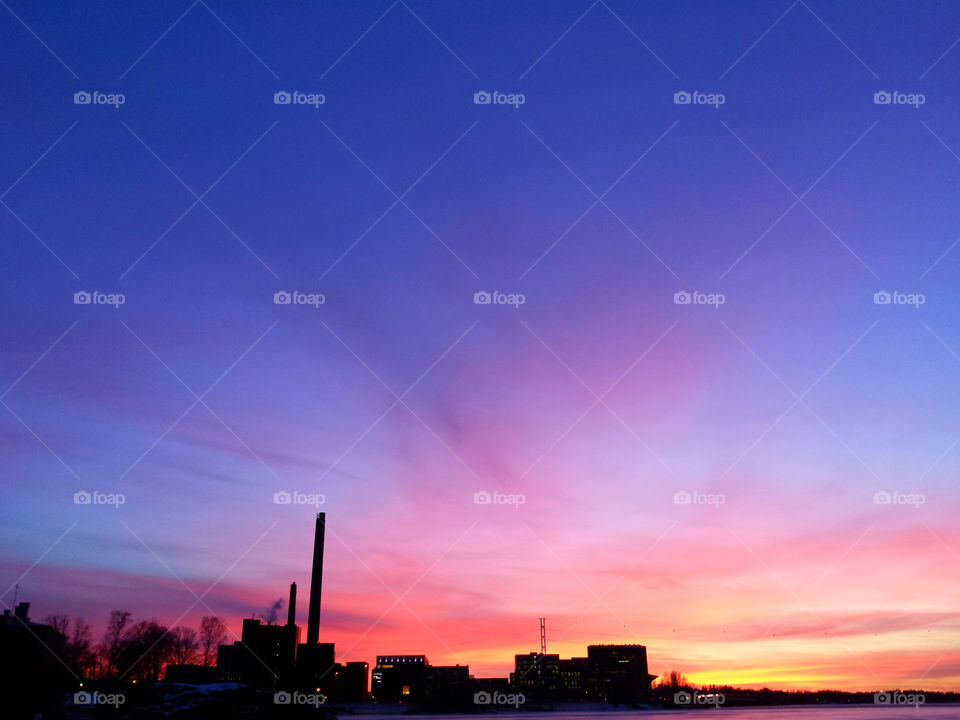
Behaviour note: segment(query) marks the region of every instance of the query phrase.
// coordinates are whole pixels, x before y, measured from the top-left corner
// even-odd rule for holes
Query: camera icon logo
[[[75,705],[89,705],[93,703],[93,697],[91,693],[85,691],[81,691],[74,694],[73,701]]]
[[[879,692],[874,694],[874,704],[886,705],[893,704],[893,697],[891,693],[887,692]]]
[[[675,305],[687,305],[691,304],[691,294],[686,291],[679,291],[674,293],[673,300]]]
[[[674,503],[678,505],[690,505],[692,498],[691,493],[687,491],[677,491],[673,496]]]
[[[886,291],[879,291],[874,293],[873,300],[874,304],[879,305],[887,305],[891,304],[892,297],[890,292]]]
[[[891,100],[892,98],[890,93],[886,91],[879,91],[874,94],[873,99],[874,104],[879,105],[887,105],[891,104]]]
[[[91,96],[89,92],[85,91],[79,91],[73,94],[73,100],[74,104],[79,105],[86,105],[91,103]]]
[[[674,694],[674,703],[678,705],[690,705],[692,702],[692,694],[688,691],[679,691]]]
[[[73,294],[73,300],[74,304],[81,305],[91,304],[91,294],[86,291],[79,291]]]
[[[91,493],[84,491],[79,491],[74,493],[73,498],[74,504],[79,505],[87,505],[91,504],[92,498]]]
[[[481,305],[487,305],[491,303],[492,297],[490,293],[486,291],[479,291],[474,294],[473,298],[474,304]]]
[[[674,104],[681,105],[687,105],[691,103],[691,94],[686,91],[679,91],[674,93],[673,100]]]
[[[291,504],[292,498],[291,493],[284,491],[279,491],[273,494],[273,499],[274,503],[280,505],[286,505]]]
[[[486,91],[479,91],[474,93],[473,100],[474,104],[479,105],[486,105],[491,104],[492,98],[490,93]]]
[[[873,499],[875,504],[880,505],[886,505],[891,504],[892,500],[892,496],[890,492],[884,491],[879,491],[874,494]]]
[[[491,494],[486,491],[477,491],[473,496],[473,503],[480,505],[491,504],[492,498]]]
[[[292,695],[288,692],[283,691],[279,691],[274,693],[274,704],[281,705],[288,705],[292,703]]]
[[[474,694],[474,703],[478,705],[488,705],[492,703],[492,697],[490,693],[486,691],[480,691]]]
[[[279,105],[286,105],[291,103],[291,94],[286,91],[279,91],[273,94],[273,100],[274,104]]]
[[[274,293],[273,300],[274,304],[279,305],[289,305],[291,302],[291,294],[286,291],[279,291]]]

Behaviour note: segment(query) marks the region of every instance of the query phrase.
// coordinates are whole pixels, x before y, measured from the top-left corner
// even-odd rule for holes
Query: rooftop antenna
[[[14,598],[13,603],[14,607],[16,607],[18,598],[19,584],[17,583],[14,587]]]
[[[541,617],[539,620],[540,624],[540,655],[546,655],[546,645],[545,622],[545,618]]]

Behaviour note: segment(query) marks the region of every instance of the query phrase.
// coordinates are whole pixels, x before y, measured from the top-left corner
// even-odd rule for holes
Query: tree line
[[[166,665],[198,664],[206,667],[215,666],[218,648],[226,639],[226,625],[220,617],[203,616],[197,629],[178,625],[170,629],[154,620],[134,621],[131,612],[124,610],[112,610],[101,642],[93,642],[91,626],[81,617],[70,618],[68,614],[50,614],[42,622],[52,627],[59,635],[59,647],[54,649],[66,667],[79,677],[85,679],[108,679],[139,682],[158,682]]]

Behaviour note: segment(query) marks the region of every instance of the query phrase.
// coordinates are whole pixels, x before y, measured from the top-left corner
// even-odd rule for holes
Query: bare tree
[[[202,665],[206,667],[212,666],[216,663],[218,647],[226,638],[226,626],[220,618],[215,616],[205,616],[201,619],[199,638],[199,646]]]
[[[68,635],[69,631],[70,619],[68,614],[49,614],[43,619],[42,623],[50,626],[59,633],[65,637]]]
[[[672,670],[660,678],[658,685],[660,687],[668,687],[674,689],[690,687],[689,681],[684,674],[676,670]]]
[[[100,649],[101,654],[105,661],[105,673],[107,677],[112,677],[118,670],[118,663],[123,637],[131,617],[131,612],[123,610],[112,610],[110,616]]]
[[[72,624],[71,631],[67,639],[66,651],[68,664],[82,677],[89,677],[93,670],[94,662],[94,654],[91,637],[91,627],[80,617],[75,617]]]
[[[171,642],[170,651],[170,662],[175,665],[182,665],[195,663],[198,658],[200,644],[195,630],[181,626],[176,626],[169,633]]]
[[[91,646],[90,627],[81,617],[74,618],[72,622],[68,614],[52,614],[45,617],[43,622],[53,628],[60,636],[57,653],[66,666],[78,676],[83,677],[89,677],[94,665],[94,654]]]
[[[172,638],[167,628],[154,621],[140,621],[127,629],[121,638],[119,656],[119,664],[124,670],[120,677],[142,682],[158,682],[164,666],[170,662],[171,656]]]

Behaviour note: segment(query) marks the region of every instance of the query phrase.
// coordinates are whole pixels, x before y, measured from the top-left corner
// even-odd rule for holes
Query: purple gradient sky
[[[537,617],[547,616],[550,648],[570,656],[592,641],[647,643],[654,674],[676,667],[698,680],[809,687],[957,686],[960,676],[960,533],[957,529],[960,416],[960,249],[960,100],[958,93],[960,10],[955,3],[618,3],[339,3],[266,5],[211,1],[205,4],[46,6],[14,1],[0,13],[0,174],[5,208],[0,208],[0,432],[5,500],[0,507],[0,592],[18,580],[36,616],[63,610],[99,624],[115,606],[170,623],[216,612],[238,630],[241,617],[268,607],[296,579],[306,598],[313,508],[274,505],[277,490],[324,493],[329,530],[322,632],[348,661],[393,652],[426,653],[434,663],[467,662],[477,675],[507,674],[514,654],[537,648]],[[93,289],[127,296],[121,309],[73,305],[73,292]],[[272,94],[282,89],[326,94],[322,108],[273,105]],[[120,108],[73,105],[73,93],[83,89],[126,94]],[[124,493],[121,509],[73,505],[80,489]],[[322,308],[273,305],[274,291],[324,292]],[[473,105],[473,92],[524,92],[522,108]],[[678,90],[725,93],[721,108],[673,105]],[[523,292],[522,308],[474,305],[475,291]],[[725,294],[721,308],[674,305],[678,289]],[[877,290],[924,293],[922,308],[874,305]],[[874,105],[879,90],[925,93],[922,108]],[[479,490],[524,494],[520,508],[473,504]],[[924,494],[922,507],[875,505],[881,490]],[[721,507],[675,505],[679,491],[722,493]]]

